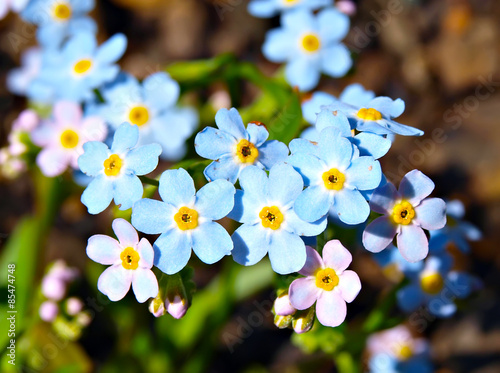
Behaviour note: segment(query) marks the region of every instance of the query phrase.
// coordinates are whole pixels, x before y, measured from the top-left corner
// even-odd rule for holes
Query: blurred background
[[[479,276],[485,288],[464,303],[452,318],[431,323],[423,332],[431,341],[436,369],[441,372],[500,372],[500,253],[497,246],[500,238],[500,2],[494,0],[365,0],[356,2],[358,11],[351,19],[351,30],[345,42],[354,54],[354,69],[347,77],[340,79],[323,78],[318,89],[338,95],[347,84],[360,83],[377,94],[404,99],[407,107],[399,122],[425,130],[422,138],[398,137],[390,152],[380,161],[388,178],[396,183],[411,169],[418,168],[433,179],[437,186],[434,195],[447,199],[460,199],[466,206],[466,219],[481,229],[484,239],[473,243],[471,254],[459,260],[460,266]],[[194,302],[206,302],[210,311],[195,323],[197,313],[176,323],[168,315],[157,321],[129,296],[117,304],[98,304],[99,311],[78,342],[63,347],[60,354],[39,371],[103,371],[140,372],[148,365],[148,371],[181,371],[230,372],[265,372],[336,371],[332,359],[320,349],[309,355],[290,340],[291,330],[278,330],[269,311],[273,296],[271,286],[265,285],[258,292],[224,306],[226,296],[218,294],[215,301],[207,292]],[[98,22],[101,41],[118,32],[125,33],[130,43],[120,63],[122,69],[141,79],[176,61],[206,58],[230,51],[240,60],[253,61],[267,75],[274,74],[280,67],[265,60],[260,50],[266,31],[279,25],[279,18],[257,19],[247,13],[247,0],[98,0],[92,15]],[[97,296],[93,281],[102,267],[89,266],[85,250],[87,238],[110,227],[111,212],[89,217],[77,194],[68,194],[47,237],[37,276],[43,277],[43,266],[59,258],[86,275],[79,280],[78,293],[83,300],[90,296],[104,303],[106,298]],[[35,28],[12,14],[0,21],[0,145],[4,146],[13,121],[26,104],[24,99],[10,94],[5,87],[5,73],[18,65],[21,52],[35,43]],[[25,175],[13,181],[0,179],[0,241],[3,246],[22,217],[33,212],[33,179]],[[370,290],[383,291],[391,286],[367,254],[361,253],[361,260],[354,263],[364,286],[359,299],[349,309],[354,316],[373,300]],[[215,106],[230,102],[224,86],[217,84],[182,97],[187,102],[215,102]],[[224,269],[225,261],[214,266],[195,265],[195,284],[202,289]],[[252,85],[243,85],[241,106],[251,103],[259,92]],[[46,324],[33,332],[47,337]],[[170,334],[169,339],[161,335],[166,328]],[[245,323],[256,323],[245,332]],[[392,12],[394,2],[403,5]],[[28,345],[34,351],[39,347]]]

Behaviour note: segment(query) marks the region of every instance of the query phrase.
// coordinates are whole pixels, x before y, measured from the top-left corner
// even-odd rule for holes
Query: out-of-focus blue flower
[[[293,9],[300,9],[315,10],[332,4],[332,0],[252,0],[248,5],[248,12],[255,17],[264,18],[268,18],[276,15],[281,12],[287,11]]]
[[[141,83],[134,77],[128,74],[120,74],[117,80],[104,86],[101,93],[106,103],[89,106],[89,112],[96,112],[106,120],[112,128],[116,128],[124,121],[137,125],[140,131],[139,144],[159,143],[162,147],[162,158],[172,160],[181,159],[186,153],[186,140],[192,135],[198,124],[198,115],[194,109],[186,107],[176,107],[180,89],[178,83],[171,78],[167,73],[159,72],[149,76]]]
[[[157,144],[152,144],[136,147],[139,136],[139,130],[137,126],[123,123],[115,133],[111,149],[104,143],[95,141],[85,143],[83,147],[84,153],[78,159],[78,164],[82,172],[94,178],[83,192],[81,200],[91,214],[98,214],[108,207],[112,200],[123,210],[131,208],[133,204],[141,198],[143,193],[143,185],[138,177],[152,172],[158,166],[158,158],[161,152],[161,147]]]
[[[119,74],[119,67],[115,64],[125,51],[127,43],[126,37],[122,34],[117,34],[98,47],[94,34],[87,32],[79,32],[65,43],[62,48],[51,52],[52,57],[43,61],[40,73],[36,80],[37,84],[49,86],[53,89],[56,98],[77,101],[90,100],[93,96],[93,90],[114,79]]]
[[[31,0],[21,14],[24,20],[38,26],[37,34],[37,38],[40,44],[45,47],[59,47],[63,40],[80,32],[90,32],[95,34],[97,30],[96,23],[87,15],[95,6],[94,0]]]
[[[308,187],[297,198],[294,205],[294,210],[301,219],[312,222],[326,216],[330,209],[334,206],[340,220],[347,224],[359,224],[366,220],[370,212],[369,206],[365,198],[360,191],[375,189],[380,183],[382,175],[379,162],[370,156],[359,156],[359,152],[335,127],[326,127],[320,134],[320,139],[317,146],[316,154],[303,150],[292,154],[287,161],[303,176],[304,184]]]
[[[462,252],[467,253],[471,250],[468,241],[479,241],[482,237],[480,230],[470,223],[462,220],[465,214],[465,209],[463,203],[458,200],[453,200],[446,203],[447,223],[445,227],[439,230],[431,231],[430,245],[438,251],[446,248],[447,244],[455,244]]]
[[[158,282],[152,270],[154,253],[151,245],[146,238],[139,239],[137,232],[130,223],[120,218],[114,220],[112,224],[113,230],[118,240],[105,235],[95,235],[89,238],[86,250],[90,259],[104,265],[111,265],[100,276],[98,282],[98,289],[112,301],[121,300],[128,292],[131,286],[138,302],[142,303],[151,298],[155,298],[159,291]]]
[[[396,247],[391,243],[388,248],[380,252],[373,255],[374,260],[379,264],[382,269],[382,271],[387,278],[395,282],[401,281],[406,274],[412,272],[417,272],[421,270],[422,266],[422,261],[414,263],[410,263],[404,258]]]
[[[402,99],[393,100],[388,97],[377,97],[367,103],[362,105],[358,104],[357,105],[345,103],[340,101],[336,101],[326,107],[333,112],[337,112],[339,120],[343,120],[345,115],[348,119],[352,128],[362,132],[369,132],[381,135],[399,134],[406,136],[419,136],[423,135],[423,131],[394,121],[393,118],[397,118],[404,112],[405,104]]]
[[[391,329],[376,333],[369,337],[367,341],[367,349],[370,356],[368,365],[370,373],[430,373],[434,371],[430,360],[430,350],[429,343],[425,340],[421,338],[415,338],[407,327],[402,324]]]
[[[369,251],[377,253],[388,247],[397,234],[397,247],[405,259],[411,262],[416,262],[425,258],[429,250],[429,243],[423,229],[432,230],[441,229],[446,224],[445,203],[441,198],[427,198],[434,189],[434,184],[431,179],[418,170],[412,170],[404,176],[397,191],[392,183],[387,183],[375,190],[370,200],[370,207],[373,211],[385,215],[376,219],[366,227],[363,233],[363,245]]]
[[[31,0],[2,0],[0,3],[0,20],[4,18],[10,9],[15,12],[18,13],[22,11],[26,6],[26,4]]]
[[[322,72],[333,77],[340,77],[346,74],[352,64],[349,50],[340,42],[347,34],[350,22],[348,17],[334,8],[327,8],[314,15],[311,10],[295,9],[281,15],[281,28],[271,30],[267,33],[263,48],[263,53],[270,61],[279,63],[286,62],[285,75],[288,82],[293,86],[297,86],[301,91],[312,90],[318,83]]]
[[[195,150],[201,156],[214,161],[205,169],[204,174],[208,180],[225,179],[231,182],[235,183],[243,169],[251,165],[268,170],[277,163],[285,160],[289,153],[286,145],[276,140],[266,141],[269,135],[267,129],[259,123],[250,122],[246,129],[237,110],[233,108],[229,110],[221,108],[217,113],[215,119],[218,129],[207,127],[195,137]]]
[[[194,182],[190,175],[183,168],[176,170],[167,170],[161,176],[158,190],[163,202],[150,199],[142,199],[133,206],[132,223],[138,230],[148,234],[161,234],[154,244],[155,256],[154,263],[159,269],[168,274],[173,274],[178,272],[186,266],[193,250],[200,260],[208,264],[213,264],[232,252],[233,245],[230,236],[222,226],[214,221],[222,219],[233,209],[235,189],[233,185],[225,180],[217,180],[209,183],[196,192]]]
[[[397,297],[398,303],[401,309],[406,312],[412,312],[421,306],[426,306],[431,314],[441,317],[448,317],[455,313],[456,306],[453,300],[468,297],[471,292],[479,287],[479,281],[468,274],[463,272],[451,271],[452,263],[452,259],[450,255],[443,255],[439,256],[431,256],[425,260],[425,264],[419,272],[407,272],[406,274],[410,279],[411,283],[397,292]]]
[[[104,140],[107,134],[107,128],[103,120],[96,116],[88,116],[84,117],[80,105],[76,103],[68,101],[60,101],[55,103],[51,119],[42,122],[39,126],[35,128],[31,134],[31,138],[33,143],[43,148],[37,157],[37,164],[44,175],[51,177],[62,174],[69,166],[74,169],[78,169],[78,158],[83,152],[83,144],[89,141],[100,141]]]
[[[244,224],[234,232],[232,238],[234,243],[233,258],[237,263],[247,266],[257,264],[268,252],[273,270],[280,274],[288,274],[298,271],[303,267],[306,260],[306,250],[305,245],[300,236],[316,236],[326,229],[327,222],[325,217],[311,223],[301,220],[294,211],[293,206],[294,202],[303,189],[303,181],[299,173],[294,170],[292,166],[282,163],[272,166],[268,177],[266,172],[254,166],[249,166],[242,171],[239,180],[242,190],[237,190],[234,209],[229,215],[229,217]]]
[[[30,84],[37,76],[40,71],[42,64],[42,50],[37,47],[32,47],[23,52],[21,59],[21,67],[9,71],[7,78],[7,86],[10,92],[22,96],[27,95],[28,89]]]

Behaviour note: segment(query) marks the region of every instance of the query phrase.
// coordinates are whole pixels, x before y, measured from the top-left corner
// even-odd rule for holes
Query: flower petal
[[[266,141],[269,136],[269,133],[267,129],[264,125],[262,125],[255,123],[250,122],[247,126],[247,130],[249,137],[249,141],[255,145],[256,147],[260,147]],[[260,148],[259,151],[260,153]]]
[[[280,203],[283,206],[287,206],[291,204],[303,190],[303,181],[300,175],[290,164],[281,163],[276,165],[270,170],[268,187],[269,189],[269,196],[272,201]]]
[[[105,160],[109,157],[109,150],[106,144],[100,142],[94,141],[83,144],[84,153],[78,158],[78,165],[83,173],[89,176],[96,176],[102,172],[104,168],[103,164]]]
[[[403,100],[399,99],[393,100],[388,97],[381,96],[375,98],[369,102],[367,107],[373,108],[377,110],[386,116],[392,118],[396,118],[400,116],[404,112],[405,108],[405,104]]]
[[[200,225],[192,232],[193,250],[200,260],[205,263],[210,264],[217,262],[225,256],[230,255],[233,248],[233,243],[228,233],[220,224],[213,222],[207,222]]]
[[[134,228],[129,222],[121,218],[119,218],[114,220],[112,224],[112,228],[119,241],[121,246],[125,248],[126,247],[135,247],[139,241],[139,238],[137,232]]]
[[[269,249],[269,256],[273,270],[279,274],[287,274],[299,271],[304,265],[306,261],[306,254],[305,245],[298,235],[289,232],[284,230],[278,230],[271,233]]]
[[[233,154],[234,148],[237,143],[236,139],[230,134],[222,130],[218,130],[212,127],[206,127],[195,136],[195,152],[202,157],[213,160],[216,160],[227,154]]]
[[[320,255],[315,249],[310,246],[306,246],[306,261],[299,273],[304,276],[311,276],[319,269],[323,267],[323,261]]]
[[[139,254],[140,258],[139,265],[142,268],[151,269],[154,263],[154,252],[153,248],[151,244],[146,238],[142,238],[139,242],[137,246],[137,250]]]
[[[216,124],[219,129],[228,133],[233,136],[238,140],[243,139],[248,139],[248,134],[246,130],[243,122],[239,113],[237,109],[233,108],[229,110],[222,108],[216,113],[215,120]]]
[[[344,189],[335,194],[334,203],[335,210],[340,220],[344,223],[351,225],[356,225],[365,222],[370,213],[369,205],[364,196],[357,190],[353,190],[345,188]]]
[[[320,112],[317,117],[316,123],[315,125],[317,130],[321,133],[322,130],[328,127],[333,127],[337,129],[343,137],[352,137],[351,128],[347,116],[343,112],[330,110],[326,107],[322,107]]]
[[[280,29],[273,29],[268,31],[266,35],[265,40],[262,46],[262,52],[265,57],[272,62],[276,62],[277,63],[286,61],[289,57],[291,53],[292,49],[292,41],[289,34],[286,30]]]
[[[97,286],[99,290],[104,294],[108,296],[111,301],[118,301],[122,299],[126,295],[129,290],[131,285],[133,272],[132,270],[128,270],[122,267],[120,264],[109,267],[99,277]]]
[[[294,205],[294,210],[298,217],[308,222],[314,222],[327,215],[333,201],[333,195],[327,191],[321,186],[310,186],[303,191],[296,199]]]
[[[155,253],[154,264],[157,267],[163,272],[170,275],[178,272],[186,266],[191,255],[191,241],[186,233],[176,228],[173,228],[160,235],[160,236],[154,243],[153,248]]]
[[[289,152],[288,147],[283,143],[279,141],[275,140],[270,140],[272,141],[267,141],[262,145],[258,148],[259,154],[257,160],[262,163],[267,170],[270,170],[274,165],[278,163],[283,162],[287,159]]]
[[[68,167],[71,161],[71,153],[65,151],[61,149],[53,148],[44,148],[38,155],[36,161],[37,164],[44,175],[50,177],[54,177],[59,175],[63,173]]]
[[[358,134],[352,139],[353,143],[357,146],[360,151],[360,154],[363,156],[369,155],[374,157],[375,159],[379,159],[387,153],[392,145],[392,142],[387,138],[374,134],[366,132],[363,132]]]
[[[392,242],[397,231],[397,226],[391,223],[390,218],[383,216],[376,219],[366,227],[363,233],[362,240],[365,249],[373,253],[377,253],[383,250],[389,246]]]
[[[90,214],[97,214],[103,211],[108,207],[111,202],[113,198],[113,186],[112,181],[103,175],[99,175],[93,180],[89,184],[82,194],[81,198],[81,202],[87,207]]]
[[[120,205],[119,208],[121,210],[126,210],[132,208],[133,204],[141,199],[143,194],[143,186],[140,180],[137,176],[128,174],[124,174],[114,179],[114,200],[116,205]]]
[[[127,46],[127,38],[122,34],[119,33],[114,35],[101,45],[98,49],[96,53],[95,59],[101,64],[109,64],[114,63],[120,58],[121,58],[125,51]]]
[[[253,265],[260,261],[267,253],[269,248],[269,244],[266,238],[266,232],[264,228],[258,225],[243,224],[233,233],[232,238],[234,245],[234,249],[232,250],[232,254],[234,261],[242,265],[249,266]]]
[[[400,196],[396,189],[392,183],[387,183],[375,189],[369,202],[371,210],[378,213],[385,214],[392,212],[394,205],[400,197]]]
[[[334,127],[327,127],[321,131],[319,145],[321,157],[329,168],[336,168],[343,172],[349,167],[353,153],[353,146],[349,140],[341,136],[341,133]]]
[[[285,70],[285,75],[287,80],[291,86],[296,86],[302,91],[307,91],[312,89],[318,84],[320,77],[320,73],[316,61],[307,58],[301,57],[303,58],[296,58],[287,63]]]
[[[438,198],[429,198],[422,201],[415,209],[415,220],[422,228],[430,230],[435,230],[443,228],[446,224],[446,204],[442,199]]]
[[[336,327],[343,323],[346,317],[347,310],[346,303],[342,298],[339,292],[335,291],[323,291],[317,301],[316,306],[316,315],[320,323],[325,326]]]
[[[124,122],[119,126],[114,135],[113,141],[111,149],[112,153],[121,154],[134,147],[137,143],[139,136],[139,130],[138,126],[134,125]]]
[[[356,298],[359,293],[361,289],[361,283],[358,275],[354,271],[350,270],[345,270],[339,277],[339,281],[338,288],[340,292],[342,297],[346,302],[350,303]]]
[[[332,42],[337,42],[344,38],[347,34],[349,30],[350,21],[348,16],[342,13],[333,7],[329,7],[319,12],[317,16],[317,21],[319,25],[320,32],[319,33],[322,41],[326,44]],[[331,60],[330,63],[334,64],[337,60]]]
[[[322,71],[327,75],[334,77],[342,77],[348,72],[352,65],[352,61],[351,54],[347,47],[342,44],[337,44],[330,46],[326,47],[322,52],[321,59],[321,63]]]
[[[174,215],[177,211],[173,206],[163,202],[147,198],[140,200],[134,204],[132,214],[132,223],[135,228],[140,231],[147,234],[157,234],[165,232],[174,225]]]
[[[225,180],[218,179],[207,184],[198,191],[196,195],[195,208],[199,215],[213,220],[219,220],[229,214],[234,206],[234,195],[236,191],[233,184]]]
[[[323,249],[323,262],[325,267],[332,268],[339,275],[349,266],[352,261],[352,256],[350,252],[343,246],[339,240],[329,240],[325,245]]]
[[[287,227],[286,229],[300,236],[316,236],[322,233],[326,228],[328,221],[326,214],[323,218],[313,222],[307,222],[299,218],[293,209],[291,209],[286,212],[285,220],[286,220]]]
[[[419,285],[417,284],[410,284],[397,292],[397,296],[398,304],[401,309],[406,312],[411,312],[417,309],[424,301],[424,295]]]
[[[369,190],[377,188],[379,185],[382,177],[382,173],[380,163],[370,156],[363,156],[352,160],[351,164],[346,171],[346,182],[347,186],[355,187],[359,190]]]
[[[143,303],[150,298],[153,298],[157,296],[159,289],[158,282],[156,277],[150,269],[138,268],[134,272],[134,276],[132,282],[132,287],[137,300],[139,303]]]
[[[289,156],[286,162],[292,165],[301,175],[303,178],[305,186],[315,185],[321,182],[321,178],[324,170],[324,166],[320,159],[313,154],[309,154],[305,152],[300,151],[296,153]],[[310,145],[315,147],[317,146],[304,139],[308,147],[310,143]],[[306,149],[303,145],[299,147],[302,149]]]
[[[108,236],[98,234],[100,235],[94,235],[89,238],[86,250],[86,252],[89,258],[98,263],[105,265],[111,265],[116,263],[120,258],[120,253],[122,252],[122,248],[118,242],[118,241]]]
[[[125,161],[126,169],[132,171],[136,175],[140,176],[145,175],[153,171],[158,165],[159,161],[159,157],[162,152],[162,147],[158,144],[150,144],[142,146],[132,149],[126,156]]]
[[[268,186],[269,182],[268,177],[266,172],[259,168],[255,166],[248,166],[242,170],[239,179],[239,183],[245,194],[254,199],[256,203],[262,202],[263,204],[267,203],[267,197],[269,193],[269,189]]]
[[[419,204],[422,200],[431,194],[435,186],[433,181],[428,177],[418,170],[412,170],[405,175],[401,181],[399,188],[399,193],[402,195],[403,199],[408,200],[411,204],[415,206]]]
[[[208,181],[212,181],[222,179],[226,180],[234,184],[237,180],[240,175],[240,172],[246,167],[241,164],[237,163],[232,155],[225,155],[211,163],[206,167],[204,171],[204,175]]]
[[[186,170],[181,168],[174,170],[168,170],[162,173],[160,178],[158,191],[163,201],[172,205],[178,208],[189,205],[194,201],[196,191],[195,188],[194,181]]]
[[[152,74],[145,78],[142,84],[145,101],[152,107],[158,111],[161,111],[172,106],[176,103],[179,96],[180,90],[179,84],[174,80],[166,72],[158,72],[153,74]]]
[[[289,289],[289,294],[290,302],[294,308],[300,310],[304,310],[312,306],[316,301],[320,294],[320,290],[315,284],[315,278],[310,277],[296,279],[292,282]]]
[[[405,226],[401,226],[401,231],[397,237],[397,246],[403,257],[408,261],[413,263],[419,261],[423,259],[427,256],[429,250],[428,241],[426,236],[422,228],[418,226],[414,225],[407,225]]]

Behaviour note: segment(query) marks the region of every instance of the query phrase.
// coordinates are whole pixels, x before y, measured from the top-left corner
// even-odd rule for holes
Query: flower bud
[[[57,316],[59,312],[59,309],[56,303],[51,301],[45,301],[40,305],[39,312],[40,317],[43,321],[50,322],[54,321],[54,320]]]
[[[309,331],[312,327],[314,322],[314,318],[315,314],[314,307],[310,307],[309,309],[302,311],[298,311],[293,317],[292,326],[295,332],[299,334],[305,333]]]
[[[164,275],[160,278],[159,285],[159,293],[150,303],[149,308],[150,312],[156,317],[162,316],[168,312],[173,318],[180,319],[185,315],[190,305],[183,279],[180,274],[175,274],[173,275]]]
[[[289,299],[288,292],[283,292],[282,294],[277,297],[274,303],[274,307],[273,307],[275,315],[282,316],[286,316],[293,315],[296,311],[296,310],[291,304]]]
[[[283,316],[275,315],[274,319],[274,323],[278,328],[283,329],[287,328],[289,327],[291,323],[293,318],[291,315],[287,316]]]
[[[66,311],[70,316],[74,316],[80,312],[83,308],[83,303],[79,298],[75,297],[71,297],[67,299],[66,304]]]

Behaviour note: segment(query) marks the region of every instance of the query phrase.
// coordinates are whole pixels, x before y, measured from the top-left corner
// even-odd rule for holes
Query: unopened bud
[[[296,309],[291,305],[287,291],[283,293],[277,297],[274,303],[274,311],[275,315],[282,316],[286,316],[293,315],[296,311]]]
[[[306,310],[297,312],[293,317],[292,326],[295,332],[299,334],[307,332],[312,328],[314,321],[315,312],[314,307],[312,307]]]

